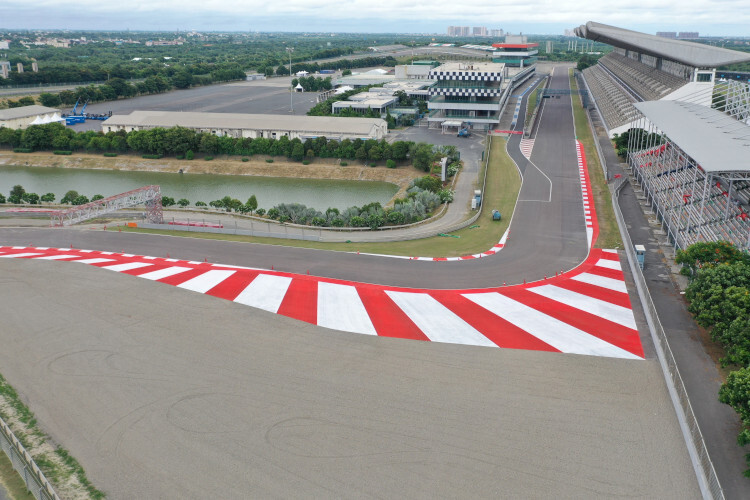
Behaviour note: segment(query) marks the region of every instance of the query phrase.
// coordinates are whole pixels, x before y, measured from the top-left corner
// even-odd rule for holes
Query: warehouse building
[[[33,124],[42,124],[60,120],[60,110],[53,108],[37,105],[19,107],[0,110],[0,127],[16,129],[24,129]]]
[[[102,123],[102,132],[107,132],[143,130],[159,127],[168,128],[179,126],[201,132],[238,138],[272,138],[277,139],[283,136],[304,140],[317,137],[325,137],[331,140],[356,139],[383,139],[387,133],[387,125],[384,120],[377,118],[357,118],[314,116],[292,116],[255,114],[184,112],[153,111],[134,111],[128,115],[114,115]]]

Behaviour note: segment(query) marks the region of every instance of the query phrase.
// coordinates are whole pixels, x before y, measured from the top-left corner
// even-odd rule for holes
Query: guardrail
[[[27,488],[37,500],[60,500],[49,482],[34,461],[31,456],[25,449],[2,418],[0,418],[0,446],[10,460],[12,466],[19,474],[24,481]]]
[[[655,346],[659,360],[667,382],[668,388],[683,428],[683,432],[687,432],[686,439],[698,480],[704,498],[712,498],[716,500],[723,500],[725,497],[711,460],[676,362],[646,283],[645,278],[637,262],[632,243],[619,206],[618,196],[628,179],[623,178],[618,184],[610,186],[613,206],[629,263]]]

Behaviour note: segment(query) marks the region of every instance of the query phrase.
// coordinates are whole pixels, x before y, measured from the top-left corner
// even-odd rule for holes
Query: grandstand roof
[[[703,170],[710,173],[729,172],[750,172],[750,126],[734,119],[717,110],[691,103],[661,100],[635,103],[634,105],[651,122],[700,165]]]
[[[665,38],[598,23],[590,21],[574,30],[577,36],[633,51],[678,62],[690,66],[702,68],[709,68],[750,61],[750,54],[693,42]]]

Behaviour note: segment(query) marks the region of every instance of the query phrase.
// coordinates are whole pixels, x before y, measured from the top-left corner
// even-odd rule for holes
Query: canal
[[[301,203],[322,211],[330,207],[341,209],[377,202],[385,205],[399,189],[396,185],[384,182],[282,178],[228,175],[168,173],[18,166],[0,166],[0,193],[7,197],[12,187],[20,184],[26,191],[39,194],[54,193],[58,202],[70,189],[90,198],[98,193],[106,197],[147,185],[156,184],[161,186],[162,194],[176,199],[187,198],[193,206],[198,200],[206,203],[228,196],[238,199],[244,203],[253,193],[258,198],[258,207],[268,209],[280,203]]]

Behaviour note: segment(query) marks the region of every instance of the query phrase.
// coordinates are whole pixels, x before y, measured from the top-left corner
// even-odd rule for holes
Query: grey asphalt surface
[[[704,349],[699,328],[686,308],[686,302],[671,277],[672,271],[667,259],[673,256],[669,250],[666,257],[660,242],[665,238],[657,236],[658,224],[650,224],[642,209],[637,196],[629,183],[622,190],[619,197],[620,205],[633,244],[643,244],[647,250],[644,271],[644,276],[679,369],[706,444],[707,448],[726,498],[737,499],[750,497],[750,481],[742,475],[746,468],[744,455],[746,451],[737,445],[736,436],[741,430],[740,421],[732,408],[718,401],[718,392],[723,380],[714,362]],[[627,175],[620,166],[621,161],[615,152],[595,112],[590,110],[590,117],[597,128],[601,150],[604,154],[612,176],[616,174]]]
[[[697,487],[658,365],[655,360],[636,361],[409,341],[335,332],[214,298],[89,267],[67,263],[0,259],[0,300],[4,306],[0,359],[3,373],[35,413],[43,428],[80,461],[91,481],[113,498],[304,497],[369,498],[590,498],[613,497],[698,498]]]

